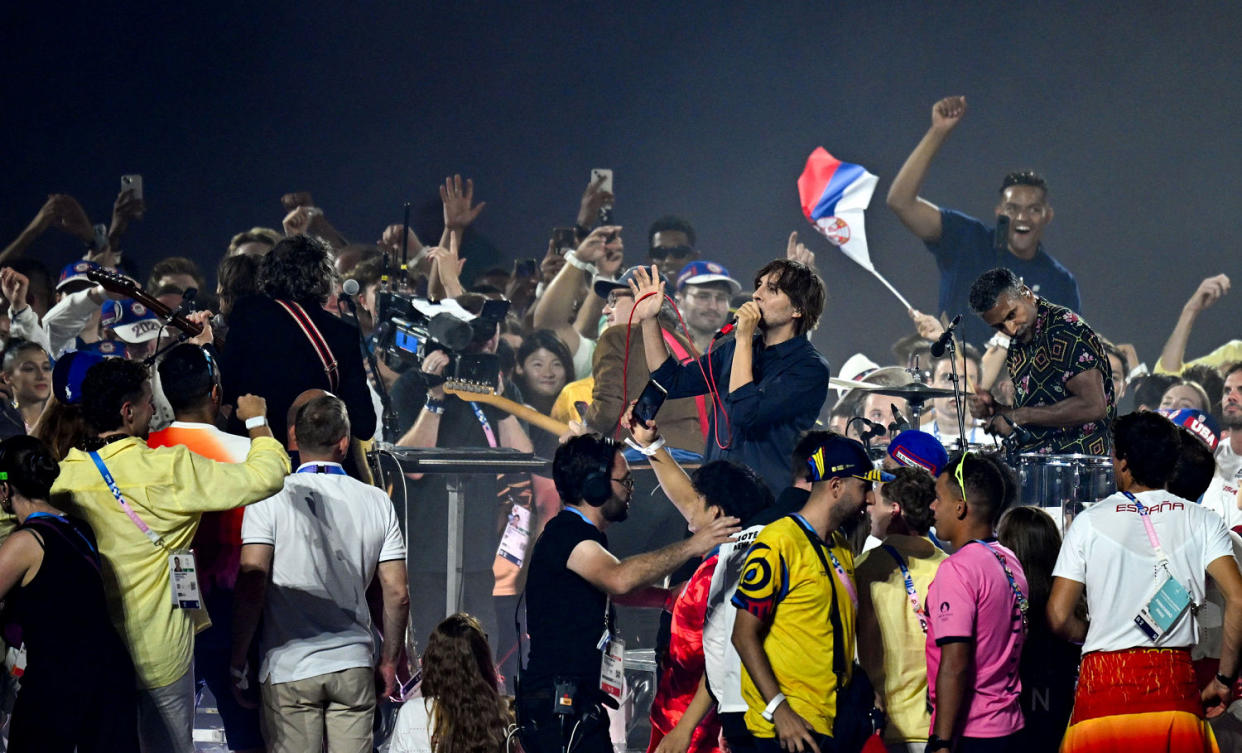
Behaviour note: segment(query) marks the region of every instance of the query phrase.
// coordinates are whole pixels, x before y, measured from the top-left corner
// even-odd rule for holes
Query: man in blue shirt
[[[638,269],[630,284],[636,299],[633,320],[642,322],[644,351],[652,379],[667,391],[669,400],[717,391],[721,399],[712,401],[712,412],[705,452],[706,460],[728,459],[751,468],[773,489],[783,489],[790,484],[789,458],[801,434],[812,428],[828,394],[829,364],[804,335],[815,327],[824,305],[825,285],[814,269],[794,260],[776,259],[755,274],[755,291],[751,300],[737,309],[735,337],[721,342],[698,361],[682,365],[669,355],[656,322],[664,283],[649,270]]]
[[[932,159],[967,111],[965,97],[955,96],[942,99],[932,107],[932,125],[901,168],[888,191],[887,203],[906,227],[922,240],[934,256],[941,274],[938,309],[951,318],[963,313],[961,328],[965,340],[981,347],[992,336],[983,322],[969,315],[969,293],[972,282],[988,269],[1003,266],[1013,270],[1034,293],[1051,302],[1081,313],[1081,301],[1076,277],[1041,247],[1042,233],[1053,217],[1045,179],[1031,171],[1010,173],[1003,181],[995,214],[1009,218],[1007,239],[996,239],[996,228],[956,211],[940,208],[918,195]]]

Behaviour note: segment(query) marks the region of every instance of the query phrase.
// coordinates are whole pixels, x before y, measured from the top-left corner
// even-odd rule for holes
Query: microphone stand
[[[958,351],[956,338],[950,337],[946,345],[950,357],[952,382],[955,394],[954,396],[959,430],[958,447],[959,451],[965,451],[967,447],[967,440],[964,417],[965,407],[965,397],[961,388],[957,366],[958,360]]]
[[[352,296],[342,291],[339,296],[347,303],[356,324],[360,345],[375,378],[378,393],[380,397],[382,409],[381,423],[383,439],[387,442],[394,443],[398,440],[397,433],[399,418],[393,406],[387,387],[379,370],[376,356],[374,352],[368,345],[362,330],[356,304]]]

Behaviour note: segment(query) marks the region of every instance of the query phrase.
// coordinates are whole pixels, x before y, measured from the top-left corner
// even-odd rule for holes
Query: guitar
[[[100,268],[86,271],[87,278],[110,292],[128,297],[144,305],[168,325],[177,328],[191,337],[201,334],[203,330],[203,325],[187,320],[184,315],[175,312],[149,293],[133,279],[112,271]]]
[[[486,403],[528,422],[532,425],[559,437],[569,430],[569,426],[526,406],[497,394],[492,386],[480,383],[455,380],[447,380],[443,386],[446,393],[467,401]]]

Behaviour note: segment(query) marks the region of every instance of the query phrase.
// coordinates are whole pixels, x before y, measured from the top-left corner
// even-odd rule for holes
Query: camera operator
[[[399,446],[468,448],[501,447],[532,453],[531,441],[515,417],[484,403],[467,401],[445,392],[444,383],[451,357],[447,351],[437,348],[424,354],[420,368],[407,371],[394,384],[392,398],[400,415],[407,416],[417,411],[417,417],[397,442]],[[446,582],[447,493],[444,476],[434,475],[418,479],[408,487],[408,498],[418,502],[410,505],[406,531],[427,532],[417,544],[408,548],[408,566],[414,635],[428,635],[442,616]],[[499,491],[497,476],[490,474],[473,474],[465,477],[465,514],[461,610],[479,618],[495,649],[499,633],[492,597],[494,578],[492,569],[499,541],[496,503]],[[495,354],[500,333],[495,320],[479,318],[472,321],[473,339],[457,358],[477,354]],[[471,313],[483,310],[483,297],[464,293],[456,301]],[[497,376],[498,391],[503,391],[504,382]]]

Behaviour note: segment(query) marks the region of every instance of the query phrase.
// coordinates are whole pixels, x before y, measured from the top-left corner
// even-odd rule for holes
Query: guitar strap
[[[296,302],[276,299],[276,301],[295,322],[311,344],[322,365],[330,385],[330,391],[337,392],[339,384],[339,374],[338,365],[333,353],[318,329],[302,306]]]

